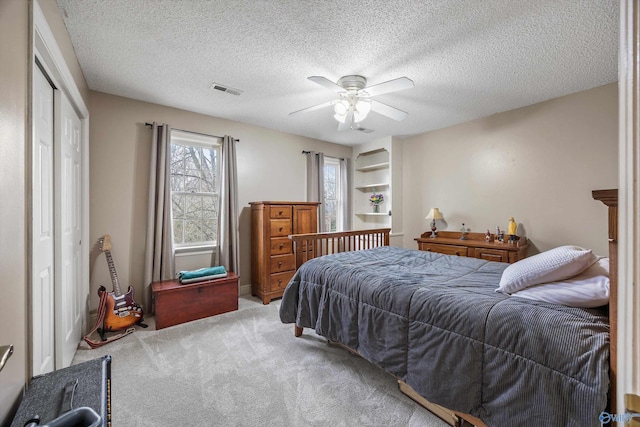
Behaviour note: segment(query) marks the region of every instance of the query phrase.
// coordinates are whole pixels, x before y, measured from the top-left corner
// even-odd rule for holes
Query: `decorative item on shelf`
[[[503,235],[501,230],[499,226],[496,226],[495,241],[503,241],[499,239],[502,237],[500,236]]]
[[[485,241],[487,242],[491,242],[491,234],[489,229],[488,228],[485,234]]]
[[[432,232],[430,236],[431,238],[435,238],[437,237],[436,228],[437,230],[436,224],[436,220],[439,220],[444,221],[444,217],[443,216],[439,210],[439,208],[431,208],[431,209],[428,214],[425,218],[431,220],[430,225]]]
[[[460,240],[467,240],[468,229],[466,227],[464,223],[462,223],[461,231],[461,235]]]
[[[369,199],[371,204],[373,208],[373,212],[375,213],[379,213],[380,211],[379,205],[383,203],[384,202],[384,198],[383,194],[379,193],[375,193],[375,188],[373,192]]]
[[[509,241],[510,243],[514,243],[518,240],[517,235],[517,223],[515,222],[514,217],[510,217],[509,220],[508,230],[509,236]]]

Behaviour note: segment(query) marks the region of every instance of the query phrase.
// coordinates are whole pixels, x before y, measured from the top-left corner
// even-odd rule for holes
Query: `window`
[[[331,158],[325,156],[324,165],[324,199],[321,205],[321,209],[324,209],[324,217],[325,223],[322,231],[328,232],[343,231],[342,217],[343,207],[341,193],[341,164],[339,159]]]
[[[171,150],[170,157],[172,213],[172,223],[174,244],[176,248],[211,246],[215,244],[217,240],[219,213],[221,141],[215,137],[177,130],[171,130]]]

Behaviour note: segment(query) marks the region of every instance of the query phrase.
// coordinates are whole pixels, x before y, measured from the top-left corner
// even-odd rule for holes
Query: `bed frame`
[[[389,228],[328,233],[317,233],[290,235],[293,245],[297,269],[307,260],[324,255],[335,253],[353,251],[389,245]],[[610,272],[610,299],[609,310],[610,332],[610,373],[609,412],[615,414],[617,366],[616,361],[617,315],[617,216],[618,190],[613,188],[608,190],[593,190],[592,195],[593,199],[600,201],[608,207],[608,225]],[[402,380],[398,380],[400,390],[408,396],[438,416],[453,427],[462,426],[465,421],[477,427],[487,427],[483,421],[469,414],[457,412],[432,403],[425,399]],[[303,332],[303,328],[295,324],[295,336],[300,337]],[[350,351],[354,351],[343,346]]]
[[[299,234],[289,236],[293,243],[293,247],[296,263],[296,270],[305,262],[316,257],[336,253],[354,251],[368,249],[381,246],[389,246],[389,240],[390,228],[373,229],[339,232]],[[303,328],[295,325],[295,337],[301,336],[303,332]]]
[[[319,256],[336,253],[354,251],[389,245],[389,240],[390,228],[378,228],[378,229],[338,232],[301,234],[290,235],[289,238],[293,241],[294,251],[296,262],[296,269],[308,260]]]

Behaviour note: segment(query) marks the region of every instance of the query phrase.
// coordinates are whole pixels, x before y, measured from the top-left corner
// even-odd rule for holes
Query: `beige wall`
[[[26,135],[27,129],[27,104],[29,35],[28,31],[29,3],[18,0],[0,1],[0,110],[0,207],[0,278],[0,300],[3,306],[0,312],[0,345],[14,344],[15,352],[0,375],[0,426],[9,421],[12,408],[23,388],[27,375],[27,302],[26,203],[26,188],[25,171],[27,155]]]
[[[151,131],[144,122],[166,123],[175,128],[221,136],[228,134],[240,140],[237,147],[240,224],[241,285],[250,284],[250,201],[267,200],[306,200],[305,161],[302,150],[321,151],[331,156],[350,157],[351,148],[199,114],[91,91],[90,102],[90,146],[91,182],[90,237],[94,243],[104,234],[111,234],[112,253],[121,286],[133,285],[136,290],[136,300],[149,307],[148,291],[143,283],[148,187],[148,165],[151,143]],[[91,259],[91,294],[95,295],[98,286],[103,285],[111,290],[111,282],[105,260],[94,249]],[[92,305],[97,305],[97,296]]]
[[[428,229],[428,221],[424,219],[431,207],[439,207],[448,223],[448,230],[459,230],[463,222],[474,231],[495,230],[496,224],[506,230],[509,216],[514,216],[521,230],[534,245],[529,254],[567,244],[573,244],[593,249],[596,254],[607,255],[607,226],[606,207],[590,198],[593,189],[618,188],[617,147],[617,83],[604,86],[410,138],[403,142],[403,192],[405,247],[416,248],[413,239]]]
[[[0,287],[0,301],[4,302],[0,315],[0,345],[14,344],[14,354],[0,374],[0,426],[8,425],[25,383],[30,376],[29,330],[28,233],[30,175],[30,129],[29,108],[31,61],[30,35],[31,29],[29,21],[31,2],[23,0],[0,0],[0,94],[0,185],[0,260],[0,276],[2,280]],[[39,0],[43,12],[78,87],[86,102],[87,89],[66,31],[54,0]]]

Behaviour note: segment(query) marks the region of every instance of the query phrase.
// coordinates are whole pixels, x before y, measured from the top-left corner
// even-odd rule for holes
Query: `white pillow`
[[[610,285],[609,278],[609,258],[600,258],[597,262],[583,272],[567,280],[554,282],[532,286],[512,294],[513,296],[576,307],[587,308],[599,307],[608,304],[609,300]]]
[[[593,264],[597,259],[590,249],[585,249],[577,246],[567,245],[543,252],[509,265],[503,272],[497,291],[510,294],[534,285],[566,279],[580,273]]]

